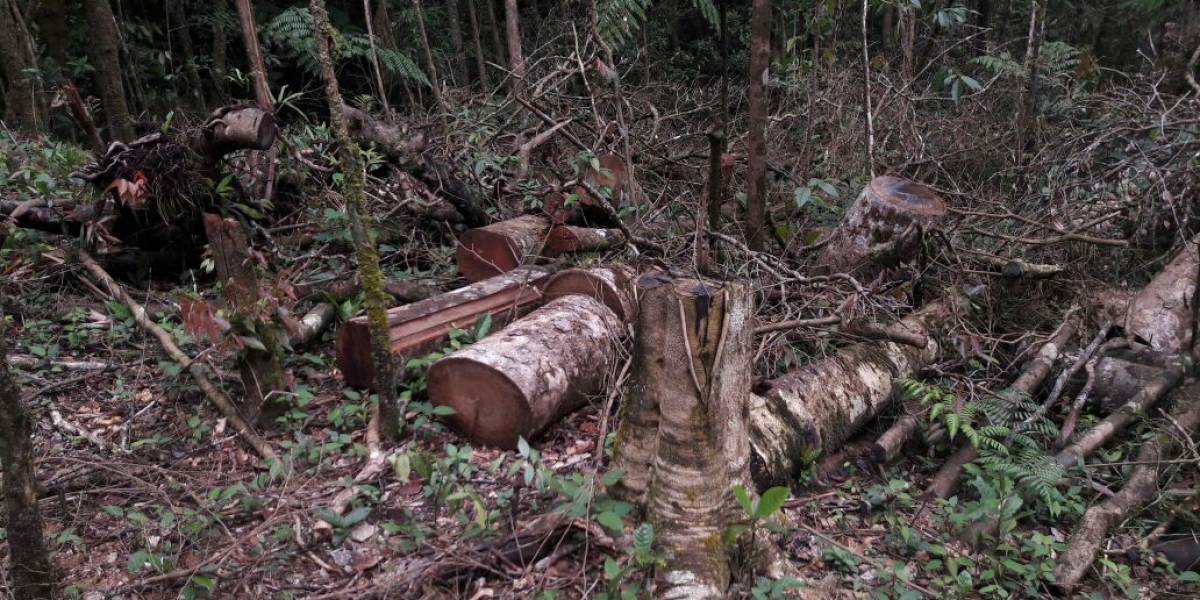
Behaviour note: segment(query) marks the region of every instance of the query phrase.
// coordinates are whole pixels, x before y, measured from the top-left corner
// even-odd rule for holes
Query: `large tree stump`
[[[752,295],[745,284],[670,279],[663,276],[646,276],[638,281],[640,301],[632,383],[614,451],[614,465],[627,472],[614,492],[644,503],[658,542],[671,558],[657,576],[659,598],[723,598],[730,579],[728,548],[719,540],[728,526],[745,518],[738,514],[729,489],[746,483],[750,449],[747,427],[752,365]]]
[[[427,377],[429,396],[434,404],[452,407],[456,413],[450,418],[455,426],[477,442],[511,449],[516,447],[520,438],[530,439],[563,415],[577,409],[591,395],[599,393],[614,374],[625,327],[616,314],[592,297],[572,295],[554,300],[499,332],[439,360],[430,367]]]
[[[543,250],[550,228],[549,222],[539,216],[527,215],[521,217],[470,230],[460,237],[456,252],[456,262],[459,272],[469,281],[475,282],[510,271],[525,264],[535,262]]]
[[[834,273],[848,273],[865,280],[873,279],[883,270],[913,260],[920,252],[924,231],[935,225],[947,211],[943,201],[926,186],[904,179],[888,175],[874,178],[861,193],[829,240],[818,260],[818,265]]]
[[[753,452],[752,474],[759,488],[789,484],[815,450],[832,451],[893,400],[893,383],[896,378],[911,377],[937,357],[940,346],[931,333],[966,304],[960,296],[949,300],[931,304],[888,328],[925,337],[929,340],[924,349],[889,341],[867,342],[852,346],[830,357],[768,382],[755,395],[750,417]]]
[[[542,297],[540,286],[549,275],[546,271],[534,268],[522,268],[431,298],[389,310],[387,316],[392,355],[401,356],[428,349],[434,344],[448,336],[451,330],[471,326],[479,316],[486,314],[492,317],[494,324],[500,326],[519,316]],[[374,362],[367,318],[359,317],[343,323],[339,328],[336,344],[337,363],[347,384],[353,387],[370,388],[374,385]]]
[[[1190,352],[1193,342],[1194,312],[1193,299],[1200,271],[1200,235],[1188,242],[1178,256],[1161,271],[1130,303],[1125,326],[1126,335],[1132,339],[1140,339],[1153,348],[1171,353]]]
[[[576,294],[585,295],[595,298],[612,310],[626,323],[633,324],[637,311],[637,302],[633,288],[634,269],[624,265],[613,265],[601,267],[569,269],[556,274],[548,279],[543,289],[546,298],[551,299]]]

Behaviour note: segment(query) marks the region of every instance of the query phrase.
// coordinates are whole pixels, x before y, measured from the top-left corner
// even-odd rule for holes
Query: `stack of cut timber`
[[[392,354],[401,355],[427,349],[448,335],[452,329],[470,327],[478,316],[488,313],[497,324],[507,323],[542,298],[541,286],[549,276],[546,271],[534,268],[522,268],[431,298],[388,310],[388,319]],[[340,327],[336,343],[337,361],[347,384],[356,387],[368,388],[373,386],[374,367],[367,318],[361,317],[343,323]]]
[[[632,271],[621,266],[564,271],[547,282],[544,288],[549,303],[471,346],[443,358],[432,365],[426,378],[432,403],[454,408],[453,425],[477,442],[513,449],[521,438],[530,439],[562,416],[580,407],[590,395],[598,394],[615,371],[621,345],[636,310],[630,283]]]

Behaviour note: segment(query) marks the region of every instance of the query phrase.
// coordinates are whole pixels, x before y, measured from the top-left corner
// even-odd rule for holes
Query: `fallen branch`
[[[264,460],[277,461],[279,457],[274,450],[253,428],[242,416],[230,399],[209,380],[202,366],[193,360],[178,348],[170,334],[155,323],[149,318],[144,308],[125,292],[86,251],[80,249],[78,257],[83,265],[109,295],[123,302],[131,311],[138,325],[155,336],[169,356],[177,363],[188,371],[209,400],[223,415],[246,443],[254,449]]]
[[[1200,392],[1200,382],[1193,381],[1176,392],[1174,396],[1191,402],[1172,424],[1142,445],[1137,458],[1138,464],[1124,487],[1113,497],[1088,509],[1067,543],[1065,551],[1061,554],[1055,569],[1055,587],[1064,591],[1072,590],[1091,566],[1097,552],[1110,529],[1148,501],[1156,491],[1157,470],[1161,461],[1170,458],[1181,445],[1180,436],[1190,436],[1200,429]]]

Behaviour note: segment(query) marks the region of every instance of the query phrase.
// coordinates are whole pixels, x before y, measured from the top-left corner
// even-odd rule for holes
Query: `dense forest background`
[[[1194,375],[1200,169],[1200,9],[1194,0],[391,0],[335,1],[0,0],[0,466],[4,487],[0,596],[20,598],[826,598],[1190,598],[1197,592],[1197,386]],[[602,351],[583,343],[579,308],[517,330],[544,352],[514,358],[516,371],[565,362],[566,385],[523,398],[520,419],[498,408],[473,423],[430,391],[477,372],[435,367],[446,356],[482,346],[530,304],[520,290],[571,267],[608,268],[609,286],[635,285],[643,314],[663,280],[695,284],[657,320],[606,306],[627,336]],[[639,402],[655,384],[648,354],[677,346],[663,330],[694,320],[694,331],[716,332],[744,368],[728,367],[743,408],[721,413],[706,400],[649,419]],[[918,207],[882,241],[841,247],[872,192]],[[722,389],[721,352],[696,352],[680,372],[700,390]],[[638,428],[651,421],[662,430],[655,482],[638,481]],[[739,334],[708,328],[707,311],[754,307]],[[680,585],[676,573],[701,574],[712,595]],[[820,415],[825,398],[852,398]],[[704,438],[715,430],[750,444]]]

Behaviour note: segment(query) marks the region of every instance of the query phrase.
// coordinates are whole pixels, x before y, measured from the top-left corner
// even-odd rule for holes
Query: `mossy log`
[[[598,301],[588,296],[570,295],[553,300],[498,332],[439,360],[430,367],[427,377],[429,396],[434,405],[453,407],[452,423],[474,441],[509,449],[516,448],[520,438],[531,439],[560,417],[580,407],[590,395],[599,393],[614,374],[626,328],[617,315]]]

